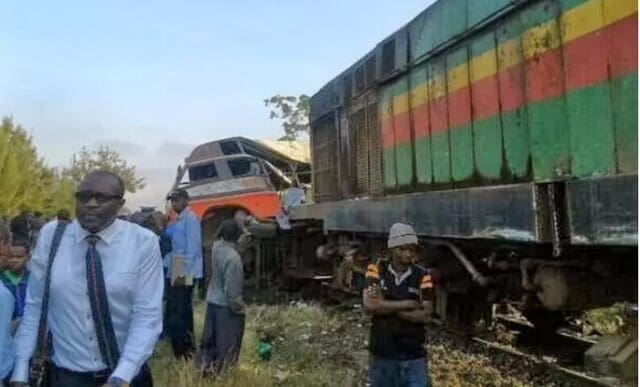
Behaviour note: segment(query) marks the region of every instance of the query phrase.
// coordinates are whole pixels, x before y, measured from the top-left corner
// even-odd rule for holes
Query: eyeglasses
[[[75,192],[75,197],[78,202],[83,203],[87,203],[93,199],[99,204],[104,204],[110,201],[114,200],[118,200],[122,199],[123,195],[119,194],[108,194],[96,192],[86,191]]]

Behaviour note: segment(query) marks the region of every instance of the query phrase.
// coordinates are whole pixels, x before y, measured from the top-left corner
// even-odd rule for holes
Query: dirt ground
[[[246,329],[239,366],[215,379],[202,379],[191,364],[173,360],[167,341],[161,342],[151,362],[154,378],[158,386],[195,387],[210,386],[367,386],[368,345],[368,319],[358,306],[339,307],[327,307],[295,301],[282,305],[252,305],[248,308]],[[430,334],[428,342],[429,371],[434,386],[556,386],[565,384],[554,381],[524,362],[505,359],[459,348],[449,340],[435,333]],[[273,338],[272,358],[268,361],[260,360],[257,351],[258,338],[265,335]],[[201,335],[204,305],[199,303],[196,307],[196,335]]]

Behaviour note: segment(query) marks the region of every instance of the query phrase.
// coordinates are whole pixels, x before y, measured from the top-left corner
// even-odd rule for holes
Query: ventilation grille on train
[[[333,114],[329,114],[313,123],[313,158],[315,199],[319,202],[335,199],[337,195],[337,169],[336,144],[337,134],[335,128],[335,119]]]

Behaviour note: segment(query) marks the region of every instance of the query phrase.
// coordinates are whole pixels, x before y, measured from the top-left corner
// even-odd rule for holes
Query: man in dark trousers
[[[245,327],[245,305],[243,301],[243,284],[244,280],[242,260],[237,250],[237,242],[243,232],[236,221],[229,219],[222,222],[220,227],[219,238],[214,244],[212,251],[212,276],[207,295],[207,307],[202,338],[199,366],[205,373],[217,373],[225,366],[234,366],[237,362]]]
[[[35,351],[45,289],[49,289],[46,326],[51,335],[52,387],[78,387],[123,386],[152,387],[151,373],[145,362],[152,354],[162,327],[162,312],[163,272],[157,236],[150,231],[132,223],[117,219],[118,212],[124,203],[124,183],[117,175],[103,171],[93,171],[78,186],[75,196],[77,220],[67,225],[57,221],[49,223],[43,227],[28,267],[30,272],[24,316],[15,338],[17,355],[11,386],[26,386],[29,380],[29,362]],[[57,246],[50,277],[46,276],[52,244]]]
[[[189,196],[186,190],[179,189],[172,192],[169,196],[173,210],[179,215],[174,225],[171,241],[172,250],[168,257],[170,262],[167,275],[170,279],[170,285],[167,295],[166,311],[167,315],[166,321],[167,325],[166,331],[170,338],[174,355],[178,358],[189,358],[193,355],[194,347],[194,332],[192,297],[194,280],[202,278],[202,265],[201,230],[200,222],[194,213],[188,208]]]
[[[422,268],[414,264],[418,240],[413,228],[409,225],[397,223],[391,227],[387,246],[391,252],[391,261],[387,263],[373,264],[369,265],[366,273],[367,287],[363,292],[364,309],[372,315],[372,325],[370,333],[370,351],[371,355],[370,376],[371,387],[424,387],[428,385],[428,379],[425,346],[425,323],[429,321],[433,308],[433,283],[430,275]]]

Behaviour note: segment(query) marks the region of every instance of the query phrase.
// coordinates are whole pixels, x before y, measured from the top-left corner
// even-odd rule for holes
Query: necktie
[[[108,299],[103,275],[101,259],[96,248],[96,244],[100,239],[99,235],[91,234],[86,237],[88,244],[88,248],[86,254],[86,263],[87,281],[89,297],[94,325],[102,358],[105,363],[110,370],[115,369],[120,355],[115,335],[109,310]]]

